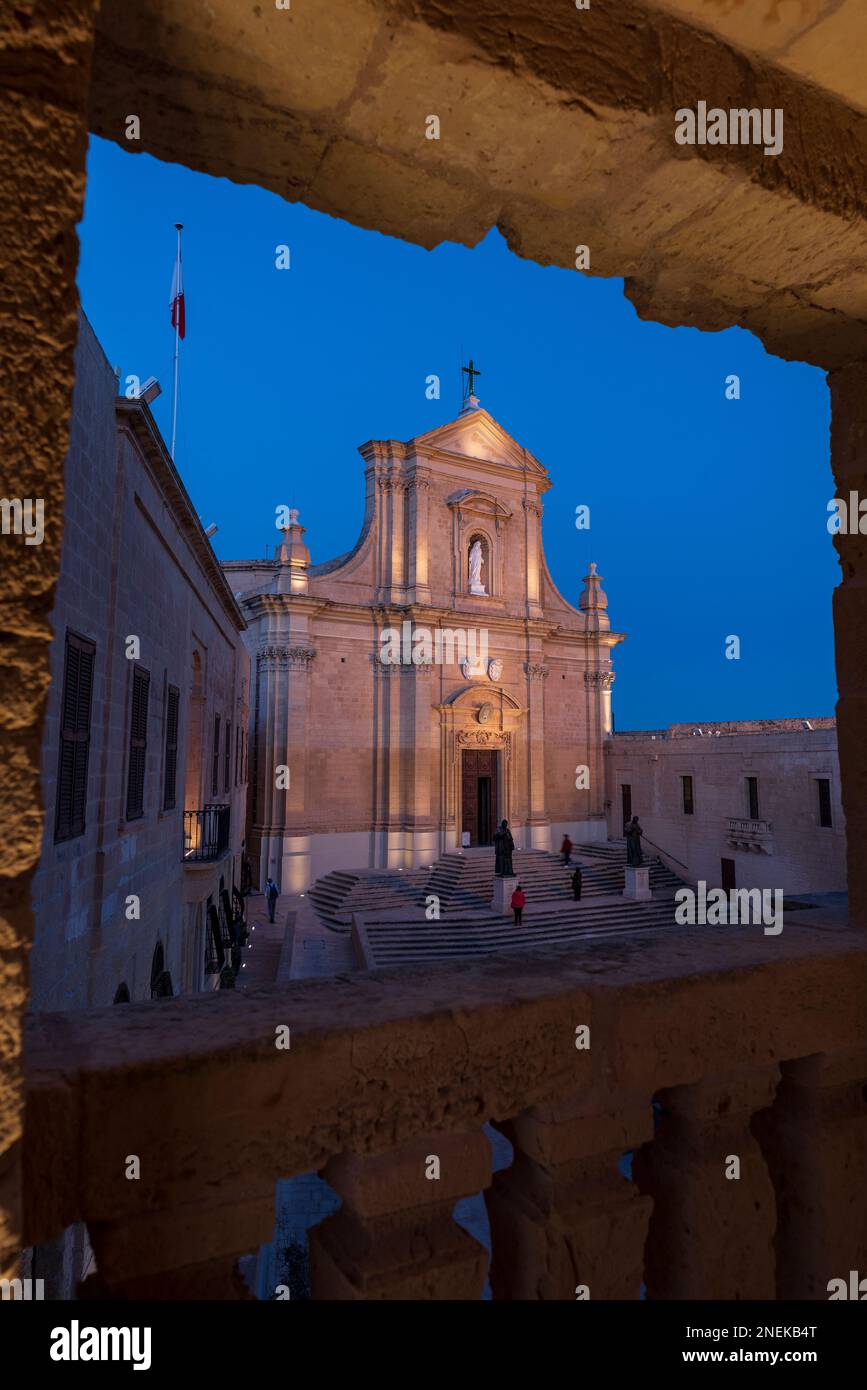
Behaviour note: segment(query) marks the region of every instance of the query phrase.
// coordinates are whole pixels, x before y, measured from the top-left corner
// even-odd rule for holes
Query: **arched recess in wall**
[[[480,549],[481,564],[480,569],[480,584],[485,593],[489,595],[493,594],[493,569],[491,561],[492,554],[491,543],[486,533],[479,529],[474,529],[469,536],[466,546],[465,567],[465,583],[467,591],[473,592],[473,574],[474,548],[478,542]]]
[[[131,1002],[131,998],[129,988],[126,982],[122,981],[118,986],[114,995],[113,1004],[127,1003]]]
[[[165,967],[164,947],[158,939],[153,956],[151,974],[151,999],[172,998],[174,993],[170,973]]]

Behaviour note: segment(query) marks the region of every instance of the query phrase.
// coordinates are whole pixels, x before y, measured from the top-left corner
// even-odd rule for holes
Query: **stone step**
[[[322,922],[345,931],[355,913],[366,913],[424,906],[431,893],[440,898],[440,911],[451,918],[460,913],[487,910],[492,899],[495,857],[493,849],[469,852],[451,851],[437,859],[430,868],[406,871],[334,871],[316,881],[308,893]],[[512,863],[530,905],[549,900],[572,904],[571,876],[577,863],[583,870],[582,900],[622,893],[626,843],[574,845],[572,863],[565,866],[559,853],[533,849],[515,849]],[[653,891],[679,887],[682,881],[658,860],[647,860]]]
[[[485,923],[474,917],[443,922],[412,921],[398,922],[365,921],[356,939],[361,948],[364,967],[370,969],[418,961],[477,957],[499,952],[576,944],[606,937],[670,928],[675,925],[673,898],[646,902],[610,904],[588,909],[581,905],[525,918],[521,927],[515,927],[509,919],[489,919]]]

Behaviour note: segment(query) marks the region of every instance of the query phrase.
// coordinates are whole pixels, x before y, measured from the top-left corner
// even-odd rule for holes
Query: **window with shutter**
[[[139,818],[143,815],[147,741],[147,728],[150,676],[148,672],[137,666],[133,669],[132,701],[130,727],[126,816],[128,820]]]
[[[165,810],[173,809],[176,804],[176,781],[179,711],[179,689],[170,685],[167,693],[164,792],[163,806]]]
[[[220,744],[220,716],[216,714],[214,722],[213,757],[212,764],[212,794],[215,798],[219,792],[219,766]]]
[[[230,789],[231,755],[231,721],[227,721],[225,727],[224,750],[224,793],[228,793]]]
[[[91,711],[95,656],[95,644],[67,630],[61,715],[59,763],[56,802],[55,842],[80,836],[85,830]]]

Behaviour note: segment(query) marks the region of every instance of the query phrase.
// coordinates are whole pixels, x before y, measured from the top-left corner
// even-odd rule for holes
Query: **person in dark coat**
[[[576,866],[571,880],[573,893],[573,900],[577,902],[581,899],[582,889],[582,872],[580,866]]]
[[[279,896],[279,891],[273,880],[269,877],[266,884],[265,894],[268,908],[269,919],[270,923],[275,921],[275,912],[277,900]]]

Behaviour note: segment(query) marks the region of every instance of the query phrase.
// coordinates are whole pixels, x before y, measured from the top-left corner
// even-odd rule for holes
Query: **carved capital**
[[[614,682],[616,674],[612,671],[585,671],[584,676],[585,686],[589,689],[601,689],[606,690],[610,689]]]
[[[550,668],[543,664],[537,663],[528,663],[524,665],[525,672],[530,680],[543,680],[547,678],[550,672]]]
[[[316,649],[299,645],[291,646],[267,645],[260,648],[257,653],[257,661],[260,667],[275,669],[302,670],[309,671],[311,663],[316,654]]]

